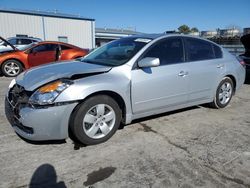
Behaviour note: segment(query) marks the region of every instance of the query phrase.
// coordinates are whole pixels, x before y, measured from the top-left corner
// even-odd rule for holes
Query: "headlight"
[[[32,95],[29,100],[30,103],[35,104],[43,105],[52,104],[62,91],[63,91],[70,86],[73,82],[69,80],[58,80],[60,81],[56,81],[43,86],[36,90]]]

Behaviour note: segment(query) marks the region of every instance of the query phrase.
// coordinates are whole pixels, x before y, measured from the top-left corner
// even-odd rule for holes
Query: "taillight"
[[[242,66],[246,67],[246,64],[243,60],[239,62]]]
[[[236,57],[239,63],[244,67],[246,67],[246,63],[244,61],[241,57],[238,56]]]

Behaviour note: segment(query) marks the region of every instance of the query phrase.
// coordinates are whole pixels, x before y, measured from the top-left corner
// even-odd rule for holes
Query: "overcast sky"
[[[121,0],[123,1],[115,0],[39,0],[0,0],[0,8],[6,8],[28,10],[52,11],[56,10],[63,13],[73,14],[96,19],[96,27],[119,28],[132,28],[137,30],[137,31],[149,33],[156,33],[177,29],[180,25],[185,24],[191,27],[196,27],[200,30],[214,30],[217,28],[227,28],[232,26],[236,26],[241,28],[250,27],[250,0],[208,0],[204,1],[200,0],[173,0],[169,1],[165,0]]]

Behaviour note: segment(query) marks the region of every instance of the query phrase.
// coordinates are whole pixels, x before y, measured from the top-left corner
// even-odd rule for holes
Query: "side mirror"
[[[147,57],[142,59],[138,62],[138,66],[141,68],[152,67],[156,67],[160,65],[160,60],[159,58]]]

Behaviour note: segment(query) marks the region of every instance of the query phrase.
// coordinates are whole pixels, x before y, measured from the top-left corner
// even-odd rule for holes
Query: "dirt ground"
[[[82,147],[74,143],[69,138],[65,142],[32,144],[25,142],[16,135],[7,121],[4,114],[4,97],[10,78],[0,77],[0,187],[4,188],[13,187],[54,187],[61,188],[70,187],[113,188],[127,187],[132,188],[143,187],[180,187],[184,188],[197,187],[231,187],[236,188],[245,187],[250,188],[250,84],[245,84],[232,100],[230,105],[226,109],[216,110],[201,106],[190,108],[139,120],[117,131],[115,135],[108,141],[102,144],[88,147]]]

